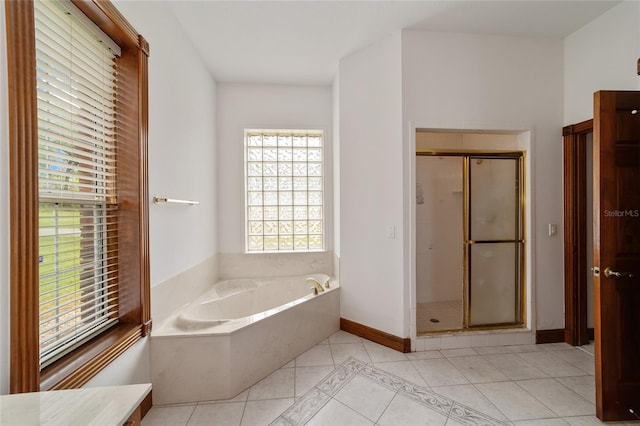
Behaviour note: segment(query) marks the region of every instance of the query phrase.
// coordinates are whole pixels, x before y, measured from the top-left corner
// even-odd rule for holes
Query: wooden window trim
[[[586,173],[586,163],[587,135],[593,132],[593,119],[563,127],[563,137],[564,213],[564,283],[565,305],[565,318],[564,341],[572,345],[579,345],[588,344],[589,338],[587,319],[587,280],[591,278],[588,272],[586,246],[586,229],[590,224],[586,223],[586,182],[588,177]]]
[[[117,131],[123,154],[119,160],[119,214],[120,232],[118,236],[121,263],[119,324],[40,372],[39,361],[38,214],[37,167],[38,144],[34,14],[32,0],[5,2],[6,9],[9,118],[11,272],[10,287],[11,318],[10,331],[10,392],[14,393],[80,387],[130,347],[149,333],[151,328],[148,220],[148,168],[147,157],[148,135],[148,44],[108,0],[73,0],[74,4],[82,11],[121,47],[122,55],[117,65],[125,80],[124,98],[118,102],[118,114],[128,118],[127,125]]]

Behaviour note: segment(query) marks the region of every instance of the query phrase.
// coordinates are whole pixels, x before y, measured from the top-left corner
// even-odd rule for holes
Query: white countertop
[[[111,425],[120,426],[127,420],[151,390],[151,383],[134,385],[102,387],[27,393],[0,396],[0,425],[5,426],[13,425],[20,426],[40,425],[73,426],[97,425],[104,426]]]

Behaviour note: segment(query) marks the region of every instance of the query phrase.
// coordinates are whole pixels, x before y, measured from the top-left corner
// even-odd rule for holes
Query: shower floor
[[[460,330],[463,326],[463,305],[462,300],[456,300],[452,301],[417,303],[416,320],[416,324],[418,333],[422,333],[447,330]],[[438,320],[436,322],[431,320]]]

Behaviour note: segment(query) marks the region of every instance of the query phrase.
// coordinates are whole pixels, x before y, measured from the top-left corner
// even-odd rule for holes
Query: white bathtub
[[[315,296],[312,284],[305,279],[309,276],[260,279],[237,279],[219,282],[194,301],[174,313],[161,325],[153,330],[151,340],[151,370],[154,404],[167,404],[232,398],[338,330],[339,326],[339,283],[324,274],[310,275],[323,282],[328,278],[330,287]]]

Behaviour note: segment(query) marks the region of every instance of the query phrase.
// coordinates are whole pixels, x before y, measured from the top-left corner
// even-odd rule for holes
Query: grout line
[[[398,395],[399,391],[397,390],[396,390],[393,397],[390,399],[386,406],[378,417],[374,422],[374,423],[376,426],[388,409],[391,404],[395,399]]]
[[[505,418],[507,422],[512,423],[512,420],[486,395],[480,390],[482,389],[477,388],[475,382],[470,385],[492,406]]]
[[[578,396],[586,401],[590,404],[595,406],[595,401],[593,402],[589,400],[582,395],[580,393],[576,392],[568,386],[563,383],[559,380],[558,379],[560,378],[554,378],[560,385],[566,388],[570,391],[574,393]],[[568,376],[571,377],[585,377],[583,376]],[[594,397],[595,399],[595,394]]]
[[[193,409],[190,415],[189,416],[189,417],[185,423],[185,426],[186,426],[190,423],[189,422],[193,416],[193,414],[194,414],[197,407],[197,402],[196,405],[194,405]]]

